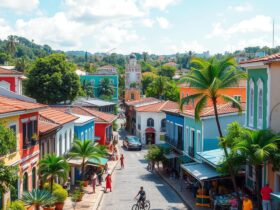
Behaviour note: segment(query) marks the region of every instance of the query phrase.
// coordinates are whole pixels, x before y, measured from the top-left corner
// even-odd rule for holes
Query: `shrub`
[[[57,190],[58,189],[63,189],[63,188],[60,184],[54,183],[53,184],[53,191]],[[50,189],[51,187],[49,182],[45,182],[47,183],[44,183],[43,188],[50,191]]]
[[[67,191],[64,189],[57,189],[53,191],[53,195],[58,203],[63,203],[66,199],[68,195]]]
[[[23,201],[18,200],[13,202],[12,202],[9,208],[9,210],[25,210],[25,206]]]

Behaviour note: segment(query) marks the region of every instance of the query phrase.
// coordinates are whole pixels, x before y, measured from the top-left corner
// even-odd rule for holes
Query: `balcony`
[[[194,147],[190,146],[188,148],[188,152],[189,156],[194,157]]]

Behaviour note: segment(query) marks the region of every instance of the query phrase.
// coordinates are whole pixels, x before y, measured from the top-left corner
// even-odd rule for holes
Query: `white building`
[[[135,108],[136,116],[136,135],[140,138],[142,143],[145,144],[158,144],[162,142],[160,141],[164,141],[165,136],[166,124],[166,114],[162,111],[165,109],[174,109],[178,108],[178,104],[174,102],[170,101],[160,101],[157,103],[150,104],[143,106],[137,107]]]
[[[131,54],[129,59],[129,63],[125,65],[125,88],[127,89],[131,88],[131,84],[135,83],[137,87],[140,87],[141,81],[141,67],[137,62],[136,56],[133,54]]]

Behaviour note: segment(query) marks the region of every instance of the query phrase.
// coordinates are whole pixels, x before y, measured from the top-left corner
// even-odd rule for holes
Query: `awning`
[[[224,155],[224,150],[222,149],[215,149],[213,150],[205,151],[201,152],[197,152],[197,154],[201,157],[204,162],[206,162],[212,166],[216,168],[222,161],[225,156]],[[229,149],[228,151],[230,152]]]
[[[171,153],[165,154],[164,155],[165,158],[167,159],[171,159],[181,156],[179,154],[172,152]]]
[[[145,132],[148,133],[155,133],[155,129],[151,127],[149,127],[145,129]]]
[[[280,201],[280,192],[274,192],[270,194],[271,198],[271,199],[275,200]]]
[[[211,179],[220,178],[218,177],[222,177],[225,175],[221,175],[223,174],[217,172],[214,168],[204,163],[190,163],[186,164],[181,164],[181,168],[191,175],[199,181],[203,181]]]
[[[67,160],[68,163],[73,166],[81,166],[82,162],[82,158],[71,158]]]
[[[104,166],[108,161],[108,159],[100,157],[101,158],[92,158],[88,159],[86,163],[87,163],[87,165],[101,166],[99,165]]]

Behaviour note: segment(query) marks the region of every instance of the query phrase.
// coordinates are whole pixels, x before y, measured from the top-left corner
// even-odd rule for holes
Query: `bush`
[[[58,189],[63,189],[63,188],[60,184],[54,183],[53,184],[53,191],[54,191]],[[49,182],[45,182],[47,183],[44,183],[43,188],[50,191],[51,186]]]
[[[9,208],[7,209],[12,210],[25,210],[25,206],[23,201],[18,200],[13,202],[12,202]]]
[[[57,203],[63,203],[66,199],[68,195],[68,192],[64,189],[57,189],[53,191],[53,195],[55,198]]]

